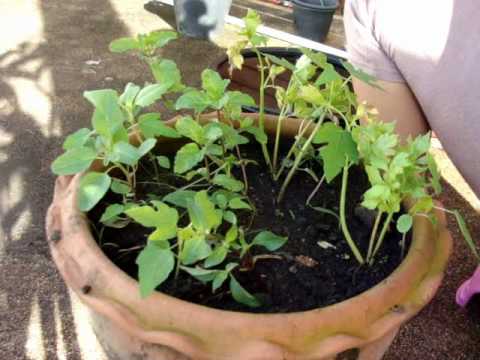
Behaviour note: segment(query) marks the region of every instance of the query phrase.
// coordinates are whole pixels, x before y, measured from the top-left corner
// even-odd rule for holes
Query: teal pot
[[[179,32],[189,37],[204,39],[210,39],[222,31],[224,26],[225,18],[228,14],[231,6],[231,0],[174,0],[174,4],[177,28]]]
[[[293,11],[295,24],[298,35],[319,42],[323,42],[328,34],[332,21],[334,13],[338,7],[338,0],[292,0],[293,4]]]

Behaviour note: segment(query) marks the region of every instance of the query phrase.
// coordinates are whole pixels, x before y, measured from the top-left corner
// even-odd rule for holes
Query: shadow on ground
[[[0,318],[0,359],[30,359],[28,342],[33,338],[42,343],[33,348],[44,348],[44,354],[35,354],[35,358],[54,360],[59,358],[82,359],[70,297],[51,260],[44,234],[44,216],[52,196],[54,178],[50,172],[50,163],[60,153],[64,135],[90,124],[91,108],[82,98],[82,91],[108,87],[121,90],[129,80],[139,84],[152,79],[146,67],[132,55],[113,55],[108,52],[108,43],[115,38],[129,35],[127,28],[109,1],[40,0],[38,10],[43,22],[44,41],[40,43],[23,43],[16,48],[0,55],[0,192],[0,213],[3,241],[0,245]],[[207,42],[181,39],[164,50],[164,57],[176,59],[188,85],[198,85],[201,70],[222,53],[221,49]],[[51,105],[50,114],[38,114],[49,120],[42,123],[36,116],[37,109],[26,112],[21,104],[28,95],[12,85],[13,81],[32,82]],[[40,78],[46,72],[50,73],[51,79],[47,90],[42,88]],[[30,328],[33,321],[40,327],[39,333],[32,335]],[[139,13],[144,12],[139,1]],[[99,359],[93,355],[90,359]]]
[[[0,146],[0,192],[2,196],[1,225],[3,236],[3,254],[0,260],[0,286],[3,294],[0,308],[4,314],[0,323],[0,333],[2,340],[0,354],[2,359],[28,359],[27,343],[31,318],[36,316],[40,325],[45,359],[58,359],[57,350],[62,345],[67,359],[81,359],[81,354],[77,339],[69,294],[53,266],[43,232],[44,215],[52,196],[53,178],[49,169],[50,160],[58,154],[63,136],[72,130],[86,125],[89,121],[89,109],[87,104],[79,100],[84,89],[100,86],[96,70],[86,68],[83,62],[95,58],[104,58],[107,54],[105,45],[110,39],[126,34],[125,29],[108,1],[50,1],[44,0],[39,2],[44,28],[45,41],[41,44],[25,43],[0,56],[0,128],[2,135],[9,142]],[[50,99],[51,111],[49,124],[41,124],[31,115],[22,111],[18,92],[11,85],[12,80],[28,80],[39,84],[39,75],[48,69],[52,75],[51,89],[42,92]],[[37,64],[31,69],[29,64]],[[61,333],[63,339],[57,338]]]

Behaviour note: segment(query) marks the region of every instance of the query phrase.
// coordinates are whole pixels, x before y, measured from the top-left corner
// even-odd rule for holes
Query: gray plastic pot
[[[228,14],[231,6],[231,0],[174,0],[175,14],[176,18],[177,30],[183,34],[190,37],[204,39],[210,39],[214,36],[222,31],[224,26],[225,18]]]
[[[332,22],[333,16],[338,6],[338,0],[293,0],[293,11],[296,29],[299,35],[312,40],[320,42],[324,41],[329,31]]]

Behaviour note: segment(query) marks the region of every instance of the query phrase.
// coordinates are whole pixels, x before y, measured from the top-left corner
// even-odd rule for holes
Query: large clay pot
[[[337,304],[309,311],[285,314],[253,314],[218,310],[186,302],[157,292],[145,299],[140,298],[137,282],[119,269],[106,257],[93,238],[85,216],[76,206],[76,193],[80,176],[71,177],[59,177],[56,182],[54,198],[47,215],[47,234],[54,261],[67,284],[90,310],[93,327],[99,339],[112,359],[233,359],[243,360],[268,359],[335,359],[337,355],[350,350],[359,354],[358,359],[369,360],[381,359],[400,326],[421,310],[432,298],[440,285],[452,245],[443,214],[438,213],[439,221],[435,228],[426,217],[415,217],[411,248],[402,264],[384,281],[362,294]],[[292,119],[285,123],[284,132],[291,137],[298,129],[299,121]],[[266,131],[273,133],[275,117],[266,116]]]

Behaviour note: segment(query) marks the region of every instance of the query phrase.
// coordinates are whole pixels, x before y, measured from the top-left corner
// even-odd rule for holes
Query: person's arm
[[[387,53],[380,42],[375,22],[375,16],[377,16],[377,1],[353,0],[346,0],[344,16],[345,31],[350,62],[357,67],[379,79],[378,83],[384,91],[380,90],[354,79],[354,88],[360,102],[366,101],[370,105],[378,109],[380,119],[386,121],[396,121],[396,129],[403,139],[409,135],[414,136],[426,132],[429,128],[422,111],[414,95],[396,65]]]
[[[396,132],[405,140],[409,135],[413,137],[427,132],[429,128],[422,111],[412,92],[406,83],[383,81],[378,81],[378,84],[383,90],[375,88],[359,80],[355,79],[353,81],[354,89],[360,102],[366,101],[368,105],[375,107],[379,113],[379,119],[386,121],[396,121]]]

